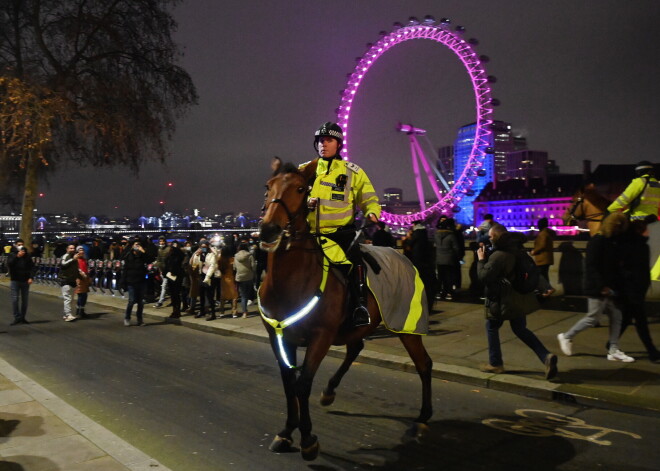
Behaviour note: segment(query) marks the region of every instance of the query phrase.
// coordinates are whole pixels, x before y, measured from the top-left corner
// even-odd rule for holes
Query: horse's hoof
[[[291,452],[293,443],[291,439],[286,438],[276,435],[276,436],[269,446],[269,450],[272,452],[281,453]]]
[[[317,438],[315,435],[311,435],[307,440],[301,441],[301,454],[302,458],[306,461],[310,461],[315,460],[318,456],[320,450],[320,446]]]
[[[406,432],[403,438],[403,442],[412,441],[419,441],[428,433],[430,429],[428,425],[420,422],[414,422],[411,426]]]
[[[334,400],[335,400],[336,394],[327,394],[325,390],[321,393],[320,404],[323,406],[328,406],[332,404],[333,404]]]

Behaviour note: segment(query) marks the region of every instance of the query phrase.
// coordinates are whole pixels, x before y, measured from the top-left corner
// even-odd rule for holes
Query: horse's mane
[[[606,208],[610,205],[611,201],[603,196],[599,193],[592,187],[587,186],[582,189],[582,191],[585,199],[589,200],[593,204],[598,207],[602,207]]]

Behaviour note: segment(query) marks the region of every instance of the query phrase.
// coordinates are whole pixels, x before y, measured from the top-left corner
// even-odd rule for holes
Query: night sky
[[[477,53],[490,56],[486,72],[497,77],[492,94],[503,103],[495,111],[494,118],[512,123],[516,132],[527,137],[530,149],[547,151],[563,172],[580,173],[583,159],[592,159],[594,168],[601,163],[632,163],[644,159],[659,162],[660,104],[657,81],[660,74],[660,1],[656,0],[484,0],[420,1],[386,0],[283,0],[268,2],[249,0],[186,0],[174,12],[180,27],[175,36],[184,49],[182,64],[196,84],[201,99],[180,122],[165,164],[146,164],[137,176],[128,168],[100,169],[68,167],[51,174],[36,207],[41,212],[80,212],[96,215],[158,215],[159,200],[166,199],[166,209],[185,213],[196,207],[209,214],[243,210],[258,214],[272,156],[277,155],[286,161],[303,162],[314,158],[313,133],[324,121],[334,120],[345,80],[369,42],[377,42],[380,30],[390,31],[393,22],[431,14],[437,19],[449,17],[454,25],[466,26],[465,38],[478,38]],[[404,198],[415,198],[407,136],[394,130],[399,120],[426,129],[434,147],[452,144],[458,127],[474,121],[474,97],[467,73],[456,56],[442,45],[429,40],[413,40],[392,48],[371,68],[360,89],[351,115],[352,137],[351,159],[365,168],[378,192],[393,185],[404,189]]]

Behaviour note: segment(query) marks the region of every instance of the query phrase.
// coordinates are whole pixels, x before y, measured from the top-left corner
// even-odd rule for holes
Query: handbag
[[[502,278],[497,286],[497,292],[491,297],[487,297],[486,302],[487,317],[491,317],[500,320],[510,320],[525,316],[539,309],[539,304],[535,292],[523,293],[518,292],[507,278]]]

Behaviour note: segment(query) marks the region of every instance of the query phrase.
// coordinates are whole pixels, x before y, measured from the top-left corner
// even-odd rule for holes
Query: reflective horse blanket
[[[371,270],[367,269],[367,283],[369,288],[375,296],[386,328],[397,333],[428,334],[429,314],[423,284],[416,269],[410,260],[392,248],[376,246],[366,244],[360,246],[362,252],[366,252],[372,256],[382,268],[378,275]]]

